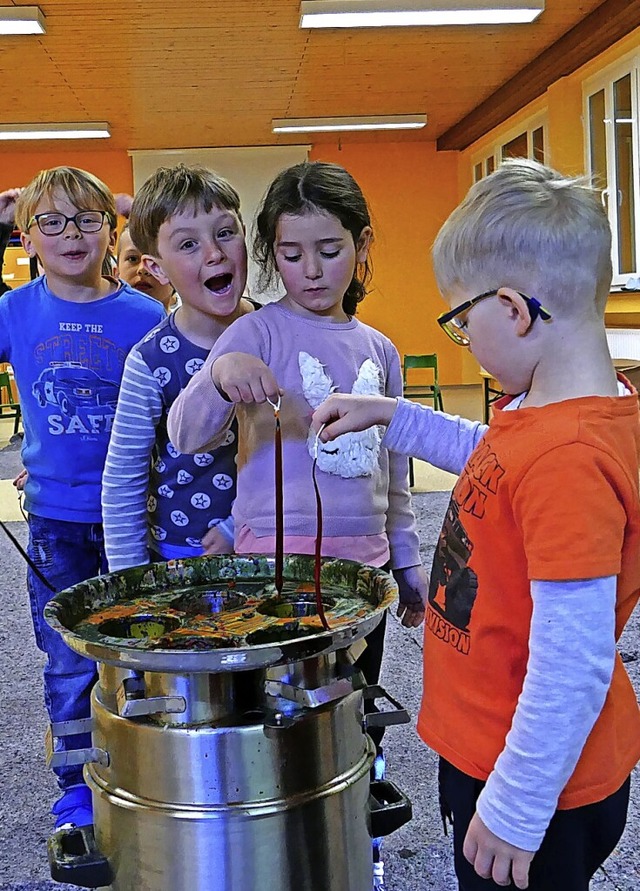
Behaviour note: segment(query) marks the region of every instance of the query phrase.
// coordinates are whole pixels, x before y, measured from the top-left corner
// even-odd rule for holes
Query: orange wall
[[[438,352],[441,377],[443,383],[460,383],[462,354],[438,328],[435,318],[445,308],[438,293],[430,266],[429,248],[440,226],[457,202],[457,153],[437,153],[434,143],[379,144],[321,145],[312,149],[311,158],[340,163],[351,171],[362,187],[372,208],[375,236],[373,252],[374,288],[363,304],[359,314],[362,320],[380,329],[394,341],[400,353]],[[17,152],[0,170],[0,190],[26,184],[39,170],[63,163],[87,169],[105,181],[114,192],[131,192],[133,188],[131,161],[126,152],[75,152],[63,147],[57,152]]]
[[[85,169],[102,179],[114,192],[131,192],[133,188],[133,181],[131,160],[127,152],[93,151],[78,152],[62,146],[59,151],[52,152],[20,151],[10,154],[3,154],[0,166],[0,191],[10,188],[25,186],[40,170],[62,165],[66,165]]]
[[[361,186],[371,208],[375,238],[372,253],[374,274],[373,289],[359,309],[359,317],[389,336],[401,354],[438,352],[440,377],[444,383],[461,383],[462,350],[451,343],[437,325],[436,318],[446,307],[438,293],[430,263],[430,247],[440,227],[457,203],[457,153],[437,153],[434,143],[405,142],[401,143],[366,143],[335,145],[317,145],[312,149],[311,158],[340,164],[349,170]]]

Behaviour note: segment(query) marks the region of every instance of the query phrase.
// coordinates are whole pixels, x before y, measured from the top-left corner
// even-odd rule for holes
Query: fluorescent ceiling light
[[[70,139],[105,138],[110,137],[109,125],[103,121],[96,123],[51,123],[41,124],[0,124],[0,140]]]
[[[272,132],[277,133],[325,132],[338,131],[419,129],[427,124],[427,114],[418,115],[357,116],[289,119],[273,119],[272,124]]]
[[[10,7],[2,6],[0,9],[0,35],[10,35],[41,34],[45,33],[45,19],[39,7],[35,6]]]
[[[544,10],[544,0],[301,0],[300,28],[329,28],[417,26],[530,23]]]

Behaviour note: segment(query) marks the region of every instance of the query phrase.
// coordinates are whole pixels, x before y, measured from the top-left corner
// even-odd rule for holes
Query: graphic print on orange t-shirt
[[[427,616],[427,626],[436,637],[449,644],[465,656],[469,653],[471,645],[469,626],[474,605],[478,591],[478,580],[475,572],[468,564],[473,551],[473,543],[469,537],[462,518],[466,513],[480,520],[484,515],[487,496],[497,493],[498,483],[504,472],[492,450],[481,444],[462,474],[454,490],[440,534],[432,569]]]

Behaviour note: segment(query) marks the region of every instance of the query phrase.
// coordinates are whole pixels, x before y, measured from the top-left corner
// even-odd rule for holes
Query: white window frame
[[[602,193],[603,203],[607,211],[612,232],[612,240],[613,286],[624,286],[630,278],[637,276],[640,271],[640,121],[639,106],[640,84],[640,54],[634,53],[606,68],[583,82],[583,115],[585,158],[585,169],[590,176],[592,172],[589,98],[602,90],[605,97],[605,140],[606,162],[606,185]],[[614,100],[613,89],[614,83],[627,75],[631,75],[632,129],[632,159],[634,174],[634,219],[635,241],[635,269],[621,274],[619,267],[618,219],[619,201],[610,201],[611,195],[620,195],[616,176],[615,133],[613,117],[614,111]]]
[[[548,115],[546,109],[524,120],[505,131],[500,132],[499,138],[495,138],[489,146],[471,156],[471,163],[472,181],[476,183],[476,166],[481,163],[483,171],[482,176],[487,176],[487,160],[493,159],[495,170],[503,163],[502,150],[504,146],[520,135],[526,132],[527,136],[527,157],[533,160],[533,132],[542,127],[544,143],[545,164],[550,165],[550,148],[548,130]]]

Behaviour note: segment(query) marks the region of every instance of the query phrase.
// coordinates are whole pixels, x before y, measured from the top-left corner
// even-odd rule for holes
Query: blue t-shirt
[[[28,474],[25,490],[25,507],[28,512],[47,518],[90,523],[101,523],[100,489],[102,473],[125,359],[132,346],[165,317],[162,304],[123,283],[110,295],[87,304],[60,299],[49,290],[44,276],[0,297],[0,362],[10,362],[13,367],[21,402],[25,434],[21,458]]]

